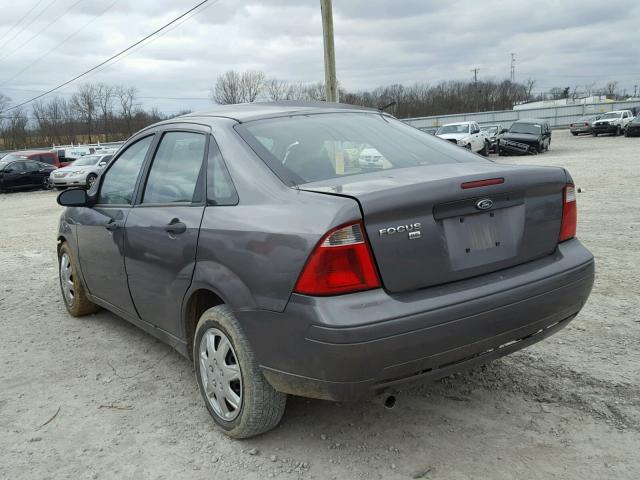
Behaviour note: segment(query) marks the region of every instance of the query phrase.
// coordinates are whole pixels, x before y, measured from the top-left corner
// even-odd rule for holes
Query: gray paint
[[[471,154],[433,137],[434,148],[451,157],[462,156],[460,164],[410,168],[333,180],[291,188],[278,179],[233,130],[237,122],[274,116],[342,111],[346,107],[295,107],[279,105],[228,107],[217,113],[192,115],[147,128],[137,136],[173,129],[189,129],[213,133],[239,196],[238,205],[219,206],[207,204],[140,205],[140,190],[159,139],[157,134],[146,158],[132,206],[97,206],[65,209],[60,221],[59,238],[66,240],[80,258],[81,277],[92,299],[187,354],[186,306],[193,292],[210,289],[234,309],[269,380],[282,391],[323,398],[351,398],[372,391],[376,382],[389,381],[389,375],[409,372],[400,365],[424,366],[447,350],[461,356],[511,336],[511,332],[531,332],[577,314],[587,297],[593,280],[593,259],[576,239],[556,246],[561,210],[560,189],[570,178],[563,169],[501,166],[485,160],[468,163]],[[291,293],[311,250],[329,229],[364,218],[385,289],[319,299]],[[489,195],[496,197],[494,211],[504,210],[501,229],[512,235],[506,256],[486,251],[472,259],[459,256],[460,232],[449,233],[448,219],[469,213],[474,200]],[[423,221],[423,237],[418,241],[377,236],[379,227]],[[502,176],[504,185],[466,191],[459,189],[460,182]],[[174,236],[163,227],[176,217],[186,225],[186,232]],[[104,227],[112,219],[119,226],[111,232]],[[345,388],[328,387],[333,382],[349,382]],[[88,194],[95,199],[101,178]]]

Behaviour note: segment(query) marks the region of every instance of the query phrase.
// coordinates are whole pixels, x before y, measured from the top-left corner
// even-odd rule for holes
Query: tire
[[[78,274],[78,265],[75,258],[67,244],[63,243],[60,248],[58,254],[58,259],[59,279],[63,301],[68,312],[74,317],[78,317],[93,313],[99,310],[99,307],[88,299],[83,285]]]
[[[485,140],[483,148],[479,151],[480,155],[485,156],[485,157],[489,155],[489,149],[490,147],[488,142],[486,141]]]
[[[260,369],[247,339],[235,317],[227,305],[219,305],[209,309],[202,314],[197,325],[193,345],[193,356],[196,379],[207,409],[215,422],[227,436],[239,439],[254,437],[275,428],[281,420],[285,410],[287,395],[277,391],[267,382]],[[228,350],[224,345],[225,340],[229,345]],[[225,380],[224,375],[227,371],[227,378],[232,380]]]
[[[86,188],[89,189],[91,188],[97,177],[97,175],[93,173],[92,173],[88,175],[86,181]]]
[[[43,177],[43,181],[42,188],[46,190],[50,190],[54,187],[53,186],[49,178],[50,177]]]
[[[578,136],[578,133],[576,132],[571,132],[573,136]]]
[[[625,137],[629,137],[628,130],[629,129],[625,129],[624,135]]]
[[[614,136],[619,136],[621,135],[622,131],[620,126],[617,126]]]
[[[591,134],[595,137],[599,136],[598,135],[598,133],[594,132]]]

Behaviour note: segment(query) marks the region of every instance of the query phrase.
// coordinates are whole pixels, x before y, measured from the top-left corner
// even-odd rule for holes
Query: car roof
[[[461,122],[455,122],[444,124],[441,126],[457,125],[470,124],[475,122],[469,121],[463,121]]]
[[[547,120],[541,119],[530,118],[526,118],[524,119],[519,119],[514,121],[513,123],[530,123],[543,124],[547,124],[548,122]]]
[[[27,156],[43,154],[48,154],[53,152],[46,151],[34,150],[23,150],[21,151],[16,151],[9,153],[11,154]]]
[[[192,119],[196,118],[203,119],[207,117],[218,117],[229,118],[242,123],[258,119],[297,115],[324,113],[353,112],[381,113],[378,110],[370,108],[338,103],[318,101],[280,101],[276,102],[259,102],[239,104],[223,105],[217,106],[210,110],[190,113],[161,123],[173,123],[178,122],[182,119]]]

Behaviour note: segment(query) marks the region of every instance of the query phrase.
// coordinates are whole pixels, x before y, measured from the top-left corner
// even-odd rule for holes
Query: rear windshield
[[[470,124],[452,124],[448,125],[445,125],[440,128],[437,133],[438,135],[447,134],[452,134],[469,133],[470,128]]]
[[[298,184],[342,177],[347,175],[364,174],[386,170],[427,165],[467,162],[487,162],[483,158],[461,152],[457,147],[420,131],[388,116],[375,114],[337,113],[285,117],[255,121],[239,125],[235,128],[252,148],[285,183]]]

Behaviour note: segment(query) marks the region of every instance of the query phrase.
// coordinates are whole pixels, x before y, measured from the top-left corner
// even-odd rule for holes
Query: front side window
[[[134,143],[127,148],[107,172],[101,185],[98,201],[99,204],[115,204],[126,205],[132,202],[135,187],[144,159],[153,139],[153,134]]]
[[[299,184],[357,174],[366,174],[377,171],[399,168],[450,163],[486,161],[471,155],[456,155],[457,151],[435,138],[397,120],[383,115],[370,113],[332,113],[328,114],[300,115],[252,121],[237,126],[236,130],[284,182],[290,184]],[[468,132],[469,124],[464,124],[464,131]]]
[[[172,203],[197,202],[198,187],[202,169],[202,165],[206,144],[206,138],[204,134],[189,132],[167,132],[163,136],[156,153],[149,174],[141,203],[157,203],[161,204]]]

